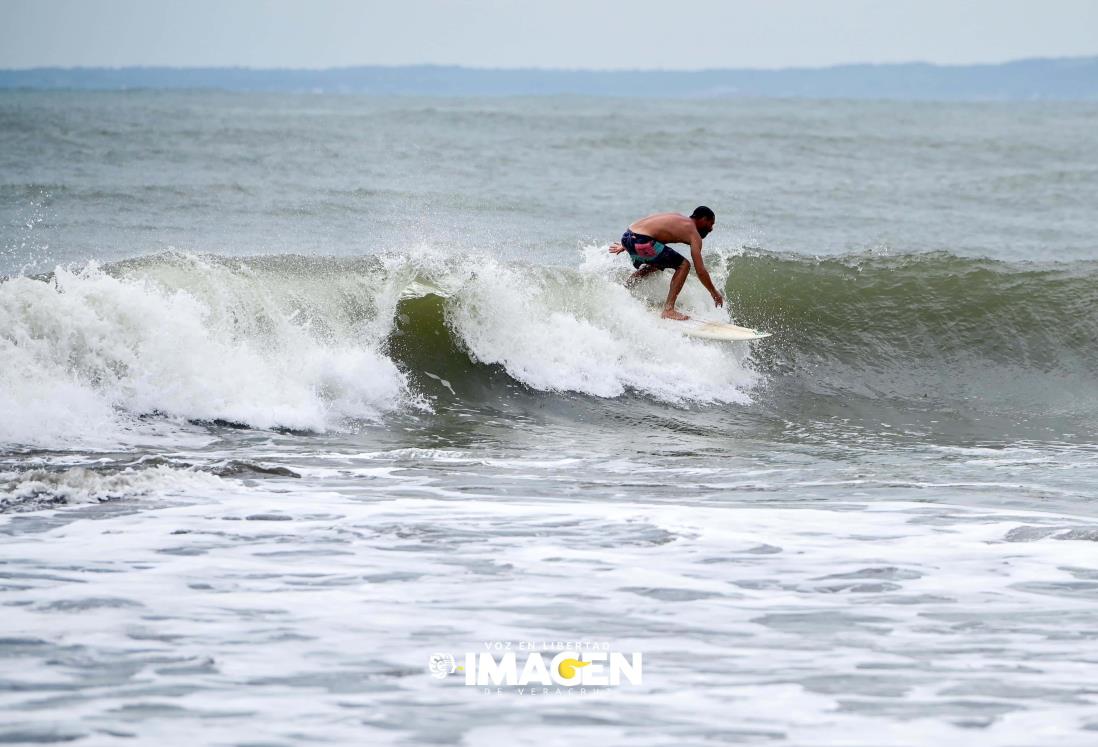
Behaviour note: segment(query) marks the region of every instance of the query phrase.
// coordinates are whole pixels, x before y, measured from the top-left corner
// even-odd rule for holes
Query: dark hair
[[[708,206],[697,206],[689,218],[696,219],[706,219],[715,220],[715,214]]]

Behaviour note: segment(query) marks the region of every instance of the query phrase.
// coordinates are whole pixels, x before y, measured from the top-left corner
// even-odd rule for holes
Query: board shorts
[[[628,253],[635,268],[640,268],[645,266],[654,267],[661,270],[668,269],[676,269],[686,261],[683,256],[652,237],[627,230],[622,236],[621,243]]]

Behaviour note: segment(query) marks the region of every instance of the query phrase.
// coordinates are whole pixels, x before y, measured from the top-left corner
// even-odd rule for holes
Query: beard
[[[712,230],[711,228],[699,228],[698,230],[700,237],[704,238],[709,235]]]

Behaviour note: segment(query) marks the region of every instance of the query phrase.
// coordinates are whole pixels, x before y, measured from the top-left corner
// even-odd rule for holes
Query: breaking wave
[[[111,264],[58,269],[46,276],[9,278],[0,283],[0,376],[0,443],[34,447],[79,447],[148,442],[163,436],[165,429],[197,422],[221,422],[260,428],[324,431],[381,418],[393,411],[430,408],[436,395],[504,397],[508,385],[536,392],[570,392],[602,398],[632,392],[670,403],[744,403],[755,376],[743,362],[745,352],[690,340],[648,311],[646,297],[629,294],[614,273],[590,262],[577,271],[507,265],[488,258],[453,269],[444,256],[388,256],[353,259],[289,257],[232,258],[174,252]]]
[[[775,337],[754,346],[693,341],[654,314],[667,280],[656,277],[629,291],[621,283],[628,269],[600,247],[588,247],[576,268],[544,267],[502,262],[486,256],[456,265],[431,251],[350,259],[279,256],[244,258],[168,253],[108,265],[61,268],[46,276],[8,278],[0,285],[0,444],[67,448],[155,442],[209,421],[256,428],[323,431],[382,421],[389,413],[430,409],[456,400],[471,407],[520,395],[574,394],[600,399],[633,396],[675,406],[745,405],[792,384],[817,397],[887,400],[903,407],[980,407],[994,412],[1058,414],[1098,413],[1098,264],[1016,265],[939,253],[890,256],[867,254],[824,259],[764,252],[713,255],[710,265],[740,323],[773,331]],[[700,283],[689,282],[680,303],[692,315],[728,320],[727,312],[713,309]],[[784,400],[777,407],[802,407]]]

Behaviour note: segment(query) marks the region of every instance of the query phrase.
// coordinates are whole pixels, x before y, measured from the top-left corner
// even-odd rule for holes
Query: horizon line
[[[122,65],[38,65],[30,67],[0,67],[0,72],[69,71],[106,70],[114,71],[135,70],[162,70],[183,71],[236,70],[254,72],[307,72],[316,73],[366,69],[452,69],[482,72],[579,73],[613,74],[628,73],[675,73],[682,74],[724,72],[764,72],[823,71],[857,67],[926,67],[944,69],[993,67],[1040,62],[1075,62],[1098,61],[1098,53],[1091,55],[1056,57],[1031,57],[1015,58],[998,62],[940,63],[917,60],[898,62],[851,62],[814,66],[758,67],[652,68],[516,67],[487,67],[448,63],[398,63],[394,64],[374,63],[319,67],[263,67],[231,64],[193,65],[130,64]]]

